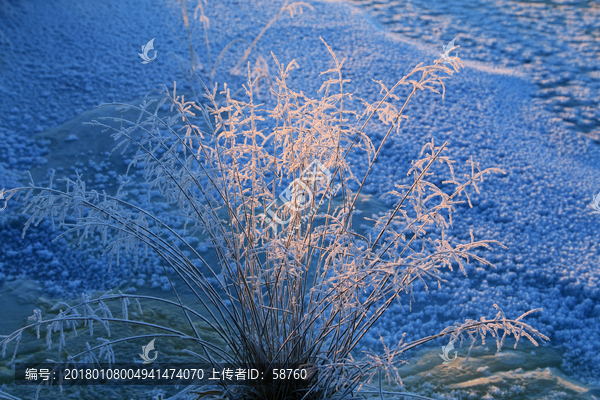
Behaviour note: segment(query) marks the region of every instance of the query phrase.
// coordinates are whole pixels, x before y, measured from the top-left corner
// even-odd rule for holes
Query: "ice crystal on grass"
[[[366,110],[350,110],[349,80],[342,77],[343,62],[326,43],[333,60],[316,100],[288,86],[287,79],[298,65],[294,60],[285,66],[273,56],[278,75],[271,88],[272,103],[256,103],[257,85],[263,75],[248,73],[244,99],[233,98],[229,86],[206,88],[206,104],[188,100],[164,87],[165,100],[130,107],[140,113],[136,121],[111,117],[95,119],[91,124],[110,130],[120,149],[134,144],[138,150],[129,167],[142,166],[149,193],[158,193],[176,216],[152,212],[127,201],[123,182],[115,197],[88,189],[80,176],[65,180],[66,191],[55,190],[52,178],[48,186],[11,189],[5,192],[6,201],[27,190],[25,212],[30,215],[24,230],[48,218],[66,233],[79,234],[80,240],[97,233],[114,257],[123,249],[138,253],[141,245],[157,253],[164,262],[166,278],[177,296],[177,301],[118,293],[94,299],[83,296],[81,304],[62,308],[57,317],[44,320],[36,313],[32,324],[2,339],[3,352],[9,342],[19,339],[24,329],[47,326],[47,344],[51,346],[53,333],[59,333],[60,347],[65,345],[65,329],[82,320],[94,336],[93,323],[98,322],[107,336],[100,345],[92,346],[70,356],[114,360],[113,344],[146,336],[111,339],[110,324],[134,324],[154,331],[153,337],[171,337],[191,343],[186,353],[208,363],[222,362],[259,368],[278,365],[293,369],[305,367],[317,372],[304,381],[278,381],[252,388],[220,381],[221,390],[231,398],[278,399],[314,399],[351,398],[377,376],[380,396],[382,379],[400,383],[396,368],[406,351],[440,337],[477,339],[491,333],[501,348],[506,336],[524,337],[537,345],[536,338],[548,339],[521,320],[507,320],[501,312],[493,319],[469,320],[429,337],[390,348],[384,343],[384,353],[354,354],[358,344],[392,303],[412,294],[413,283],[442,286],[441,269],[456,266],[466,275],[465,264],[471,260],[493,267],[477,250],[502,246],[493,240],[477,240],[471,231],[469,242],[453,244],[446,235],[455,206],[479,191],[478,184],[489,174],[503,172],[494,168],[481,169],[472,159],[467,162],[468,172],[459,178],[454,161],[446,156],[446,144],[426,143],[420,156],[408,170],[408,181],[389,188],[396,205],[388,212],[373,219],[374,228],[364,236],[353,225],[357,199],[390,134],[399,134],[407,104],[420,91],[429,90],[444,95],[444,81],[461,67],[459,58],[419,65],[389,89],[380,82],[382,99],[375,103],[362,102]],[[189,326],[170,327],[129,316],[130,299],[161,302],[182,310]],[[264,212],[289,181],[305,187],[302,200],[295,189],[285,192],[290,201],[278,210],[279,219],[292,222],[270,230]],[[171,275],[175,273],[196,296],[199,308],[184,305],[172,282]],[[217,262],[212,264],[188,238],[193,231],[209,244]],[[373,143],[367,134],[367,126],[378,121],[387,129],[380,143]],[[214,331],[223,342],[223,346],[203,340],[197,327],[200,321]],[[306,171],[317,162],[328,172],[328,180],[306,180]],[[364,176],[354,176],[348,157],[359,155],[367,168]],[[121,319],[112,314],[108,302],[121,302]],[[171,105],[171,115],[163,116],[157,112],[166,101]],[[434,170],[447,176],[440,186],[433,183]],[[309,198],[309,207],[293,206]]]

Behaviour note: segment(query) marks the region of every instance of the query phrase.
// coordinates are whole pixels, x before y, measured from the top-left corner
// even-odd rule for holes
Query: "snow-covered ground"
[[[459,52],[461,57],[507,67],[518,70],[538,88],[531,99],[534,103],[544,106],[554,117],[559,118],[564,122],[563,126],[575,136],[582,135],[600,141],[600,4],[595,1],[539,1],[535,2],[516,0],[499,2],[494,0],[438,1],[434,3],[424,0],[400,1],[347,0],[369,11],[369,15],[387,30],[423,43],[438,46],[456,38],[456,44],[461,46]]]
[[[364,342],[365,346],[377,345],[379,331],[393,344],[405,331],[410,339],[435,333],[454,321],[493,315],[492,306],[495,302],[512,318],[532,308],[544,307],[544,312],[527,320],[552,339],[550,344],[563,354],[562,370],[570,376],[597,385],[600,374],[600,215],[594,215],[589,204],[600,188],[600,144],[589,138],[598,134],[598,72],[576,69],[574,60],[588,60],[566,55],[547,56],[537,70],[539,56],[541,44],[532,35],[519,35],[520,25],[511,21],[512,4],[499,15],[486,12],[485,4],[474,8],[473,13],[503,24],[482,22],[464,38],[473,37],[485,27],[511,26],[501,39],[511,38],[510,54],[523,54],[522,48],[531,48],[530,62],[516,57],[509,63],[502,51],[485,53],[481,48],[501,47],[483,33],[471,42],[458,42],[465,69],[448,80],[445,99],[421,92],[408,108],[409,120],[387,145],[382,160],[377,164],[367,191],[375,196],[392,188],[390,183],[404,181],[411,160],[417,157],[422,145],[434,138],[439,143],[448,140],[451,156],[462,162],[472,156],[484,167],[500,167],[508,174],[490,177],[481,187],[483,193],[473,196],[473,208],[461,207],[455,215],[453,234],[456,240],[467,241],[470,228],[478,239],[497,239],[510,248],[487,254],[498,270],[471,265],[468,280],[455,271],[445,275],[449,280],[441,291],[433,289],[428,296],[419,288],[412,312],[395,307]],[[89,148],[90,133],[79,124],[90,119],[89,109],[102,102],[135,100],[161,83],[186,88],[176,57],[190,58],[180,5],[173,1],[122,1],[60,0],[48,2],[2,0],[0,8],[0,188],[16,186],[22,171],[38,171],[63,149],[73,149],[76,143],[88,144],[76,165],[92,187],[103,187],[109,178],[105,149]],[[424,6],[414,12],[422,18],[404,17],[393,22],[410,28],[397,34],[368,18],[365,11],[342,2],[309,1],[315,8],[296,18],[282,17],[259,41],[251,58],[261,55],[267,59],[272,50],[283,63],[296,59],[301,68],[292,75],[291,86],[314,95],[321,84],[318,73],[331,67],[330,58],[319,37],[325,39],[340,57],[347,58],[345,71],[355,95],[374,100],[379,92],[371,77],[391,85],[419,62],[430,62],[439,56],[442,44],[457,35],[450,28],[458,23],[448,19],[437,37],[414,21],[438,21],[425,16]],[[59,296],[77,295],[83,290],[107,289],[121,284],[162,286],[156,259],[136,268],[114,268],[107,274],[106,260],[95,256],[91,248],[74,249],[66,242],[49,243],[54,236],[48,223],[30,230],[24,239],[20,238],[23,221],[15,218],[20,205],[13,202],[0,218],[0,282],[22,277],[38,279],[44,292]],[[250,42],[280,9],[282,1],[209,1],[205,9],[210,21],[212,60],[230,41],[240,38]],[[594,37],[593,10],[582,15],[577,25],[577,4],[567,9],[569,33],[549,31],[558,41],[581,28]],[[244,49],[241,43],[224,58],[215,80],[240,87],[240,79],[229,76],[227,67]],[[158,58],[150,64],[142,64],[138,52],[153,37]],[[193,43],[203,63],[203,35],[196,22]],[[568,108],[568,101],[554,95],[563,89],[586,104]],[[544,98],[541,91],[547,83],[555,91]],[[63,174],[74,173],[65,161]],[[597,39],[587,57],[597,53]],[[377,142],[378,132],[370,132]],[[526,19],[534,22],[536,13]]]

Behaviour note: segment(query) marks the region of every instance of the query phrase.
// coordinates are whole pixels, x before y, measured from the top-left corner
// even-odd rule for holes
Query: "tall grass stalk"
[[[392,133],[399,134],[407,104],[422,90],[444,95],[444,82],[463,65],[458,58],[419,64],[390,88],[379,82],[382,98],[355,111],[349,108],[348,80],[343,77],[343,64],[328,44],[324,44],[334,60],[315,99],[288,86],[288,79],[298,65],[294,60],[285,66],[272,56],[278,72],[270,105],[256,103],[256,81],[249,72],[244,99],[232,98],[228,85],[213,87],[205,93],[206,104],[188,100],[164,87],[165,100],[136,106],[117,104],[140,112],[136,122],[107,116],[90,123],[110,130],[119,148],[133,145],[138,148],[130,167],[143,166],[145,182],[181,214],[179,224],[167,223],[164,218],[127,200],[122,186],[114,197],[88,189],[82,179],[64,179],[66,190],[57,189],[52,179],[48,186],[32,185],[5,191],[5,202],[18,198],[18,193],[26,193],[24,212],[30,215],[23,231],[49,217],[65,234],[99,235],[110,253],[118,257],[119,248],[140,251],[139,244],[154,251],[164,261],[165,273],[177,275],[195,296],[197,304],[184,304],[179,290],[173,288],[177,301],[137,295],[107,294],[94,300],[84,296],[79,304],[67,306],[54,318],[44,319],[37,310],[30,325],[2,338],[2,352],[27,329],[47,326],[46,343],[51,346],[54,332],[60,332],[59,346],[65,346],[64,330],[84,321],[92,333],[93,321],[99,322],[108,336],[112,324],[129,324],[146,327],[155,333],[147,337],[173,337],[189,343],[189,355],[207,363],[228,362],[234,365],[295,368],[305,367],[318,372],[305,381],[274,381],[267,386],[241,387],[221,380],[219,390],[232,399],[352,399],[376,377],[381,386],[382,378],[400,383],[397,367],[407,351],[441,337],[476,340],[492,334],[500,350],[507,336],[525,337],[534,344],[547,338],[522,320],[529,312],[513,320],[505,317],[500,308],[493,319],[467,320],[423,339],[391,346],[385,344],[383,353],[356,353],[360,342],[393,303],[411,295],[414,283],[442,286],[441,270],[456,266],[466,275],[465,265],[471,261],[494,267],[477,251],[503,245],[493,240],[472,240],[452,245],[447,235],[455,205],[468,200],[486,175],[503,172],[495,168],[482,169],[471,158],[466,176],[457,176],[445,144],[425,143],[420,156],[408,169],[408,181],[390,188],[396,206],[374,219],[373,233],[361,234],[353,224],[357,199]],[[130,318],[127,310],[130,300],[157,301],[183,310],[189,327],[163,325]],[[114,344],[141,337],[133,336],[117,339],[109,338],[68,357],[71,361],[87,357],[112,359]],[[215,263],[185,239],[191,230],[201,232],[211,249]],[[332,179],[303,181],[304,171],[317,160],[330,174]],[[276,217],[269,218],[268,209],[290,181],[291,201],[276,209]],[[362,154],[368,167],[365,176],[354,176],[348,154]],[[200,320],[214,331],[226,345],[220,346],[202,339],[197,327]],[[365,133],[379,123],[385,127],[385,134],[377,147]],[[122,318],[112,316],[105,303],[119,300],[123,305]],[[432,182],[433,171],[442,171],[447,176],[440,188]],[[157,111],[167,101],[173,113],[163,119]]]
[[[221,51],[213,65],[211,58],[211,51],[209,33],[210,20],[205,12],[203,4],[207,4],[207,0],[198,0],[194,12],[194,19],[199,20],[202,25],[206,50],[206,61],[205,76],[210,86],[212,86],[217,68],[223,57],[232,46],[241,42],[246,43],[248,46],[244,52],[230,72],[234,75],[239,75],[243,73],[243,66],[257,43],[269,28],[285,13],[289,13],[291,18],[303,14],[304,9],[314,10],[310,4],[303,2],[296,2],[288,3],[286,1],[277,14],[271,19],[250,44],[243,39],[238,38],[228,43]],[[181,4],[183,19],[186,30],[188,40],[190,56],[190,73],[187,79],[191,81],[197,77],[198,69],[202,69],[195,51],[192,39],[192,29],[188,13],[186,0],[179,0]],[[181,57],[171,52],[170,54],[183,66]],[[259,61],[263,59],[259,55]]]
[[[242,67],[246,61],[250,54],[253,48],[260,39],[264,34],[285,12],[289,12],[292,19],[296,15],[303,14],[303,7],[313,10],[313,8],[310,4],[303,2],[293,2],[289,4],[286,2],[281,8],[277,15],[270,20],[257,36],[246,50],[242,56],[232,70],[232,74],[241,74],[243,70]]]

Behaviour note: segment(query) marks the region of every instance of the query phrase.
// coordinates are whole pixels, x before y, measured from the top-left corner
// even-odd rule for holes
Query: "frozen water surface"
[[[282,19],[259,41],[254,53],[268,58],[271,50],[285,63],[296,58],[301,68],[292,75],[291,85],[312,94],[321,86],[317,74],[332,65],[319,37],[326,39],[339,56],[347,58],[345,71],[357,96],[375,100],[378,90],[371,77],[391,85],[417,63],[433,61],[454,36],[466,68],[448,81],[445,99],[421,93],[406,111],[410,119],[389,143],[381,162],[376,164],[368,193],[375,198],[391,188],[392,182],[405,182],[409,166],[427,140],[449,141],[450,155],[462,163],[472,156],[484,167],[500,166],[507,174],[488,178],[473,198],[473,207],[458,207],[452,231],[453,240],[468,241],[470,228],[478,239],[497,239],[510,248],[485,255],[499,267],[495,270],[471,264],[466,278],[456,271],[446,273],[444,290],[416,288],[412,309],[395,306],[364,341],[365,347],[377,346],[380,332],[389,343],[397,342],[404,331],[409,339],[436,333],[452,322],[494,315],[492,305],[497,302],[511,318],[533,308],[544,307],[543,313],[529,317],[529,322],[552,339],[544,348],[507,347],[506,358],[495,358],[494,342],[480,347],[471,364],[442,365],[438,355],[442,342],[411,356],[411,366],[402,369],[407,389],[439,398],[593,398],[600,373],[600,219],[588,204],[600,190],[599,63],[599,2],[374,2],[351,0],[352,6],[342,2],[309,2],[316,8],[297,19]],[[189,55],[179,5],[168,1],[73,1],[41,2],[4,0],[0,5],[0,188],[26,183],[23,170],[42,180],[48,167],[57,168],[57,177],[82,172],[90,187],[109,190],[115,177],[111,170],[121,171],[123,160],[105,155],[113,144],[103,142],[99,134],[80,124],[100,112],[92,106],[109,101],[134,101],[161,82],[170,85],[174,79],[185,90],[184,78],[176,61]],[[18,218],[19,204],[14,202],[0,217],[0,275],[2,304],[15,304],[11,322],[0,325],[0,334],[5,334],[27,318],[41,297],[24,294],[37,289],[40,296],[75,297],[82,291],[137,287],[138,292],[168,287],[156,259],[151,257],[136,267],[129,258],[109,273],[93,242],[77,249],[65,241],[50,243],[55,234],[48,223],[31,229],[25,239],[19,238],[24,221]],[[283,3],[278,1],[237,1],[209,2],[207,13],[211,18],[212,58],[232,39],[252,41]],[[141,46],[153,38],[158,57],[145,66],[137,55]],[[163,213],[162,204],[145,204],[142,187],[129,189],[132,198]],[[215,80],[239,87],[241,81],[220,69]],[[366,215],[381,208],[381,203],[375,200],[362,208]],[[203,37],[197,37],[197,49],[203,48]],[[355,173],[365,168],[357,159]],[[375,144],[381,132],[374,131]]]
[[[460,57],[517,69],[538,87],[532,95],[534,103],[543,105],[554,116],[561,119],[573,134],[582,134],[598,141],[600,136],[600,4],[596,1],[438,1],[434,2],[421,0],[395,1],[347,0],[364,9],[387,30],[418,41],[440,47],[454,38],[460,47]]]

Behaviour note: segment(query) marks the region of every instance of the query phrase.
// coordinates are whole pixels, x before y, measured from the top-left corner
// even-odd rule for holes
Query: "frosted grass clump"
[[[122,188],[113,196],[87,189],[82,179],[66,180],[66,190],[34,185],[5,191],[6,202],[27,191],[25,212],[30,214],[24,230],[46,218],[81,239],[99,233],[109,252],[117,258],[120,250],[142,252],[142,246],[157,253],[164,262],[166,277],[174,272],[197,297],[197,307],[184,303],[173,285],[178,301],[126,294],[107,294],[95,300],[84,296],[80,304],[65,307],[56,318],[44,319],[36,310],[31,324],[2,339],[3,353],[10,341],[19,341],[24,330],[46,326],[46,343],[51,346],[54,332],[60,332],[59,353],[66,344],[64,331],[84,321],[93,335],[93,321],[99,322],[108,338],[66,358],[67,362],[105,357],[114,362],[113,344],[142,337],[170,337],[189,342],[188,355],[206,363],[224,362],[248,367],[307,368],[314,372],[306,381],[275,381],[251,388],[220,380],[218,389],[230,399],[348,399],[373,390],[372,380],[377,377],[382,398],[382,380],[402,384],[396,368],[406,351],[445,335],[451,340],[470,340],[471,346],[491,333],[500,351],[506,337],[527,338],[534,344],[547,338],[522,320],[535,309],[512,321],[499,310],[493,319],[468,320],[416,341],[389,346],[384,343],[384,353],[357,354],[356,347],[393,302],[402,300],[415,282],[442,285],[441,269],[457,267],[466,275],[465,264],[472,260],[494,267],[476,251],[502,245],[494,241],[474,239],[454,246],[446,237],[455,205],[469,198],[468,190],[479,191],[478,185],[488,173],[503,172],[495,168],[481,169],[473,159],[468,161],[468,173],[458,178],[452,160],[444,154],[446,145],[425,144],[420,157],[408,169],[408,184],[397,185],[387,194],[396,197],[395,207],[374,220],[374,234],[361,235],[352,224],[357,199],[390,134],[399,134],[404,112],[410,100],[421,90],[444,94],[444,81],[463,66],[457,56],[436,60],[430,65],[420,64],[390,88],[379,82],[382,98],[377,103],[362,102],[363,110],[348,109],[351,97],[342,74],[343,61],[326,45],[335,65],[320,75],[327,76],[316,100],[287,86],[287,79],[297,66],[295,60],[284,66],[273,56],[278,75],[271,90],[272,107],[256,103],[256,79],[249,71],[244,100],[233,98],[227,85],[206,90],[207,105],[180,96],[164,87],[164,101],[136,106],[117,104],[140,112],[137,121],[108,117],[91,122],[112,131],[118,147],[138,146],[130,166],[144,166],[144,180],[180,217],[167,219],[128,202]],[[290,222],[273,228],[264,211],[280,195],[284,183],[295,182],[315,160],[329,170],[332,178],[310,182],[310,207],[282,206],[277,211],[279,219]],[[131,318],[127,310],[131,299],[166,303],[184,311],[189,327],[167,326]],[[114,339],[109,336],[111,323],[144,326],[154,333]],[[209,245],[215,262],[184,238],[188,232],[199,232]],[[366,175],[354,177],[348,158],[348,154],[361,154],[366,161]],[[366,135],[366,127],[379,121],[387,132],[377,146]],[[226,345],[222,346],[203,340],[197,327],[200,321],[212,329]],[[433,170],[446,170],[448,177],[439,187],[432,183]],[[106,305],[110,301],[122,302],[122,318],[115,317]],[[162,118],[157,111],[166,103],[171,105],[171,114]],[[213,393],[214,387],[195,388],[194,393]]]

